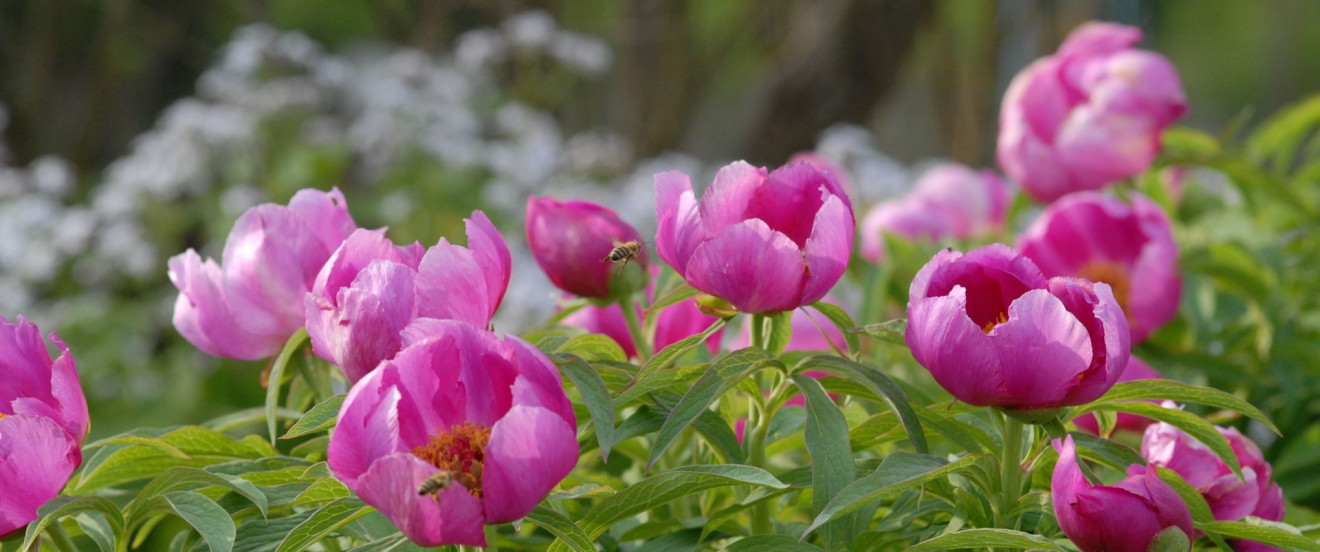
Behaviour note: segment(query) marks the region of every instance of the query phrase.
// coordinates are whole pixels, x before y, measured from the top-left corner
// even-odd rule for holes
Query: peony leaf
[[[1296,528],[1286,524],[1262,520],[1249,516],[1245,521],[1216,521],[1196,524],[1197,529],[1231,539],[1249,540],[1283,548],[1320,552],[1320,542],[1303,536]]]
[[[716,359],[703,374],[673,407],[661,428],[652,446],[647,465],[648,471],[685,428],[707,409],[713,401],[766,365],[770,359],[765,352],[754,348],[748,348],[728,353]]]
[[[317,510],[309,517],[292,529],[276,548],[276,552],[300,552],[344,525],[374,510],[354,497],[344,497],[326,504]]]
[[[913,552],[933,550],[947,550],[965,548],[985,549],[991,548],[1065,550],[1046,537],[1013,530],[989,528],[974,528],[946,534],[929,539],[906,549],[906,552]]]
[[[882,397],[901,420],[911,442],[917,452],[924,453],[928,450],[925,435],[918,417],[903,391],[894,381],[870,366],[839,357],[820,355],[804,359],[793,372],[798,372],[809,369],[826,371],[846,378],[864,386],[878,397]]]
[[[525,517],[526,520],[545,529],[576,552],[595,552],[596,548],[591,539],[579,526],[566,516],[543,505],[539,505]]]
[[[610,449],[615,442],[614,405],[607,387],[597,370],[580,357],[570,353],[555,353],[551,358],[561,371],[577,388],[582,401],[590,414],[603,460],[608,460]]]
[[[308,410],[280,439],[291,439],[322,431],[326,431],[335,426],[340,409],[347,394],[337,394],[314,406]]]
[[[804,433],[805,446],[811,458],[812,476],[812,516],[818,516],[837,493],[856,479],[856,467],[848,438],[848,424],[842,413],[814,378],[798,374],[791,377],[801,391],[806,403],[807,417]],[[833,550],[846,548],[853,535],[856,519],[844,519],[828,524],[822,528],[828,547]]]
[[[1193,385],[1173,380],[1141,380],[1118,383],[1098,399],[1082,407],[1083,411],[1092,410],[1091,406],[1122,401],[1150,399],[1157,400],[1172,400],[1177,402],[1199,404],[1239,412],[1265,425],[1277,434],[1279,430],[1260,410],[1246,401],[1231,394],[1213,388]]]

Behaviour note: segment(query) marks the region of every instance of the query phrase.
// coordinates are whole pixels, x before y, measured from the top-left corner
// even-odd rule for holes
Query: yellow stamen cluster
[[[427,443],[412,450],[413,454],[443,471],[452,473],[455,482],[460,484],[476,497],[482,497],[482,485],[481,481],[485,458],[485,449],[490,440],[491,428],[471,421],[439,431],[437,435],[431,435]]]

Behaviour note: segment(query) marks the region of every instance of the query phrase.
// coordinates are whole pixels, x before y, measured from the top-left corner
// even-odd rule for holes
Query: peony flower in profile
[[[1081,404],[1098,398],[1118,380],[1130,356],[1129,329],[1108,285],[1075,278],[1046,278],[1029,259],[1003,244],[992,244],[964,254],[950,249],[940,251],[918,273],[910,286],[906,340],[915,359],[930,372],[937,382],[959,400],[977,406],[993,406],[1016,411],[1047,410]]]
[[[604,299],[611,297],[612,287],[617,288],[622,280],[614,276],[621,271],[615,264],[601,261],[614,249],[616,243],[636,242],[640,248],[635,259],[628,261],[645,270],[648,263],[645,247],[640,247],[641,237],[635,229],[620,219],[614,211],[595,203],[584,201],[561,201],[547,197],[543,198],[529,197],[526,209],[526,235],[529,248],[535,260],[555,285],[562,290],[581,297]],[[614,291],[626,293],[631,289],[619,289]]]
[[[276,355],[289,338],[304,325],[303,297],[310,289],[323,264],[356,227],[347,210],[343,196],[337,189],[327,192],[305,189],[296,193],[287,206],[265,204],[250,209],[240,216],[226,240],[220,265],[210,259],[204,260],[192,249],[169,259],[169,279],[181,292],[175,304],[173,320],[176,329],[190,342],[208,354],[243,360],[255,360]]]
[[[1064,440],[1054,440],[1052,444],[1059,456],[1052,475],[1051,485],[1054,513],[1065,535],[1084,552],[1146,552],[1157,534],[1173,526],[1187,535],[1188,543],[1194,539],[1192,519],[1188,508],[1180,496],[1166,483],[1162,481],[1154,469],[1134,464],[1128,468],[1128,477],[1113,485],[1094,485],[1085,479],[1078,463],[1074,441],[1070,435]]]
[[[343,404],[328,449],[328,463],[333,473],[368,504],[376,508],[414,542],[425,547],[452,544],[486,546],[483,525],[507,523],[523,518],[572,470],[577,461],[576,421],[557,369],[539,350],[515,337],[502,338],[459,320],[416,319],[404,332],[405,349],[354,384]]]
[[[686,175],[674,171],[655,175],[658,228],[655,243],[658,254],[696,289],[725,300],[744,313],[767,313],[787,311],[818,300],[841,278],[853,248],[854,222],[851,204],[839,183],[829,174],[801,161],[769,172],[740,161],[722,168],[699,202]]]
[[[1282,501],[1280,487],[1271,481],[1271,467],[1255,444],[1233,428],[1216,427],[1227,440],[1241,465],[1243,476],[1241,480],[1218,456],[1202,443],[1174,426],[1161,422],[1146,427],[1141,446],[1142,456],[1150,463],[1176,472],[1201,493],[1206,500],[1216,520],[1226,521],[1237,520],[1249,515],[1276,521],[1283,517]]]
[[[1018,250],[1030,257],[1046,276],[1075,276],[1109,284],[1125,314],[1132,332],[1132,343],[1139,343],[1175,316],[1180,300],[1182,284],[1177,265],[1178,249],[1173,239],[1170,220],[1158,205],[1141,195],[1132,194],[1131,204],[1092,191],[1069,195],[1051,204],[1018,240]]]
[[[468,247],[452,245],[444,238],[425,252],[419,244],[400,247],[387,240],[383,230],[359,230],[349,237],[325,265],[305,299],[307,329],[315,354],[343,369],[350,382],[358,379],[403,348],[402,330],[416,318],[458,319],[485,329],[501,302],[508,285],[511,268],[510,251],[499,232],[481,211],[475,211],[471,219],[466,219]]]
[[[1050,202],[1070,192],[1096,189],[1115,181],[1147,171],[1158,151],[1163,130],[1186,112],[1186,99],[1176,69],[1160,54],[1132,48],[1143,37],[1140,29],[1116,24],[1091,22],[1074,29],[1055,54],[1037,60],[1016,75],[1005,94],[1001,107],[997,157],[1001,169],[1037,201]]]
[[[53,362],[38,328],[20,315],[16,324],[0,316],[0,537],[19,530],[34,520],[40,507],[58,495],[82,460],[81,447],[89,426],[87,406],[74,360],[65,344],[52,333],[49,337],[61,353]]]
[[[981,238],[1003,228],[1011,194],[1008,187],[999,176],[988,170],[975,171],[957,163],[944,163],[931,168],[920,177],[911,193],[901,198],[875,204],[863,219],[861,225],[860,249],[863,257],[874,263],[882,262],[885,257],[883,235],[888,232],[911,240],[921,240],[934,243],[950,237],[963,240]]]

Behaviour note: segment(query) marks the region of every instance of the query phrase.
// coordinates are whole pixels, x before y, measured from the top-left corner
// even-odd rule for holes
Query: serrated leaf
[[[921,486],[928,482],[946,477],[950,474],[966,470],[985,457],[979,454],[968,454],[952,462],[937,457],[900,451],[890,454],[874,472],[857,480],[843,489],[836,495],[803,533],[802,540],[822,525],[907,489]]]
[[[1248,518],[1249,522],[1233,521],[1218,521],[1196,524],[1198,529],[1232,539],[1248,540],[1285,548],[1291,548],[1310,551],[1320,552],[1320,542],[1290,531],[1296,529],[1286,525],[1272,522],[1268,522],[1254,518]]]
[[[551,357],[554,362],[578,390],[582,400],[590,414],[603,460],[608,460],[609,451],[615,442],[614,405],[607,387],[597,371],[583,359],[568,353],[557,353]]]
[[[28,525],[20,550],[29,550],[49,524],[56,522],[63,517],[92,512],[101,514],[109,525],[115,540],[121,543],[126,537],[126,525],[119,508],[107,498],[98,496],[57,496],[40,507],[37,512],[37,518]]]
[[[805,398],[807,417],[804,432],[804,442],[811,459],[812,475],[812,516],[818,516],[837,493],[856,479],[856,467],[848,439],[848,425],[842,413],[815,379],[797,373],[791,377]],[[843,519],[829,524],[822,528],[827,546],[833,551],[847,546],[852,536],[854,520]]]
[[[572,355],[587,361],[604,361],[627,362],[627,357],[620,345],[611,338],[601,334],[582,334],[570,338],[556,348],[555,352]]]
[[[1260,410],[1246,401],[1231,394],[1213,388],[1193,385],[1173,380],[1140,380],[1118,383],[1092,404],[1101,404],[1131,400],[1172,400],[1177,402],[1199,404],[1238,412],[1260,422],[1279,435],[1279,430]],[[1084,409],[1091,405],[1083,405]]]
[[[199,534],[213,552],[230,552],[235,544],[236,536],[236,527],[228,512],[211,499],[192,491],[176,491],[162,495],[157,498],[175,514],[189,524]]]
[[[337,417],[347,394],[337,394],[314,406],[298,419],[295,423],[280,439],[291,439],[326,430],[334,427]]]
[[[289,532],[276,549],[276,552],[298,552],[317,542],[340,527],[374,510],[354,497],[345,497],[333,501],[316,510],[313,514]]]
[[[948,550],[964,548],[986,549],[991,548],[1030,549],[1063,550],[1049,539],[1041,536],[1007,529],[983,528],[975,528],[942,535],[929,539],[906,549],[906,552],[914,552],[932,550]]]
[[[818,301],[809,306],[827,318],[840,332],[844,336],[848,352],[856,352],[860,350],[860,341],[858,337],[858,332],[853,331],[857,326],[847,311],[840,307],[823,301]]]
[[[681,431],[690,425],[716,398],[720,397],[739,382],[757,371],[769,357],[760,349],[749,348],[724,354],[715,360],[701,377],[682,397],[670,412],[651,447],[651,451],[647,465],[648,471],[679,435]]]
[[[547,530],[575,552],[597,552],[591,537],[586,534],[577,524],[567,517],[560,513],[539,505],[525,517],[526,520]]]
[[[850,333],[861,333],[885,342],[906,347],[907,347],[905,335],[907,324],[907,319],[895,319],[879,323],[866,325],[849,330]]]
[[[290,337],[273,363],[267,376],[267,387],[265,401],[265,408],[269,438],[272,445],[276,444],[277,436],[276,428],[277,422],[277,414],[280,391],[288,364],[294,352],[298,350],[307,339],[307,333],[305,328],[301,328]]]
[[[803,370],[808,368],[822,370],[848,379],[864,386],[878,397],[883,398],[889,406],[899,417],[911,443],[918,453],[924,453],[928,450],[926,438],[919,418],[905,394],[899,386],[889,378],[872,367],[847,359],[839,357],[821,355],[811,357],[799,363],[799,368]]]
[[[1215,429],[1213,425],[1198,416],[1179,410],[1143,402],[1129,403],[1119,403],[1089,404],[1083,409],[1101,411],[1128,412],[1170,424],[1182,430],[1208,447],[1233,470],[1238,477],[1242,477],[1240,464],[1227,439]]]

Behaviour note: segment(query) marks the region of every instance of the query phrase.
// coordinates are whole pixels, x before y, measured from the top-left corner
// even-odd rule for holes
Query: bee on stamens
[[[455,482],[454,473],[442,470],[424,480],[420,485],[418,489],[418,495],[421,496],[437,493],[452,486]]]
[[[619,269],[619,274],[627,266],[628,262],[637,257],[641,251],[642,246],[640,242],[636,241],[628,241],[624,242],[614,241],[613,248],[606,257],[601,260],[601,262],[612,262],[624,261]]]

